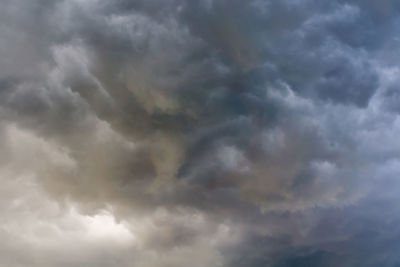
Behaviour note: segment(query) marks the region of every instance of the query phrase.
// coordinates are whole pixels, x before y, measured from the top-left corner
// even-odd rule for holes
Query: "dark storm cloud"
[[[395,266],[398,249],[395,225],[400,221],[396,215],[398,156],[397,136],[400,129],[398,120],[396,44],[399,6],[395,1],[233,0],[186,1],[182,0],[118,1],[88,0],[58,1],[3,1],[0,16],[0,132],[1,138],[0,173],[5,189],[0,221],[3,243],[0,247],[1,264],[12,266],[150,266]],[[10,221],[11,216],[17,223],[15,227]]]

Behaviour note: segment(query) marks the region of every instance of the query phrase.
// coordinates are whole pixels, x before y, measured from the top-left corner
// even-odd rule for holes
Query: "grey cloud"
[[[396,266],[396,207],[398,135],[396,84],[397,65],[390,56],[396,33],[398,4],[393,1],[318,1],[311,0],[197,1],[170,0],[132,1],[75,0],[70,1],[3,1],[0,22],[0,106],[0,177],[6,189],[2,193],[5,204],[0,206],[1,266],[189,266],[389,266]],[[14,229],[7,217],[12,217],[17,223]]]

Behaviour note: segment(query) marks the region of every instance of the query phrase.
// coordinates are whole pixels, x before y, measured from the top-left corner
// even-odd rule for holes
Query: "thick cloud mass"
[[[399,53],[400,31],[399,2],[392,0],[197,0],[29,0],[0,0],[0,267],[11,267],[188,267],[225,267],[399,266],[400,240],[400,180],[400,122]]]

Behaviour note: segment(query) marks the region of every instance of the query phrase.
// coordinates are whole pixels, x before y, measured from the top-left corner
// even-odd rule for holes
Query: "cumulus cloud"
[[[0,0],[0,149],[0,178],[2,182],[0,212],[0,266],[139,266],[143,267],[218,266],[396,266],[399,247],[397,243],[399,150],[396,137],[400,134],[397,54],[399,5],[394,1],[240,0],[166,0],[107,1],[103,0],[41,1]]]

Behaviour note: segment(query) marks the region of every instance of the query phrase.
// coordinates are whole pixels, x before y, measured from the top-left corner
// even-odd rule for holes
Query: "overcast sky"
[[[0,0],[0,267],[396,267],[400,264],[400,1],[388,0]]]

